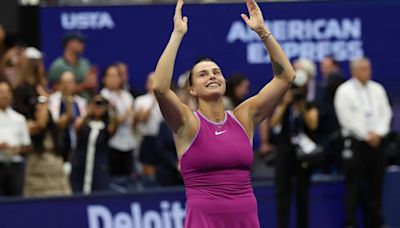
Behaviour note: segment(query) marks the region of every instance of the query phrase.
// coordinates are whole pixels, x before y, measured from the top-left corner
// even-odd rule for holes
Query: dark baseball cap
[[[79,31],[70,31],[66,33],[65,33],[63,37],[63,41],[64,47],[69,41],[76,40],[77,40],[84,43],[86,41],[86,37]]]

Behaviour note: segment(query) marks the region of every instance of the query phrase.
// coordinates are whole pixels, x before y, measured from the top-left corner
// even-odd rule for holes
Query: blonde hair
[[[44,85],[45,81],[45,77],[44,70],[42,64],[42,60],[40,59],[27,59],[18,73],[16,86],[17,86],[23,83],[27,83],[31,85]]]

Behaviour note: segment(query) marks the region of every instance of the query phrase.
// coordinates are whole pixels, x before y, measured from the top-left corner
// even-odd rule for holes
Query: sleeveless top
[[[198,131],[191,144],[182,156],[180,160],[181,171],[186,189],[187,202],[193,199],[236,199],[239,197],[254,197],[250,175],[250,167],[253,161],[253,151],[249,138],[240,122],[234,116],[232,112],[228,111],[225,115],[225,119],[221,122],[217,123],[209,120],[199,112],[194,112],[200,122]]]

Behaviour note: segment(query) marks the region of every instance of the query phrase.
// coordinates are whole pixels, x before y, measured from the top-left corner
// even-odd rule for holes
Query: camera
[[[47,101],[47,97],[45,96],[37,96],[39,97],[34,97],[30,98],[29,102],[31,105],[42,104],[46,103]]]
[[[94,102],[96,106],[105,106],[109,103],[105,100],[102,100],[98,99],[100,100],[95,100],[95,102]]]
[[[305,96],[303,92],[300,88],[294,87],[292,89],[293,96],[293,100],[296,101],[298,101],[305,100]]]

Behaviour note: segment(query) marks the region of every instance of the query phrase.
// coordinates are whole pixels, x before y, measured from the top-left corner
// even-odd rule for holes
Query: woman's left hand
[[[268,32],[268,28],[265,25],[263,15],[257,3],[253,0],[246,0],[246,6],[247,6],[250,18],[245,14],[241,14],[242,19],[243,19],[250,28],[258,34],[264,33]]]

